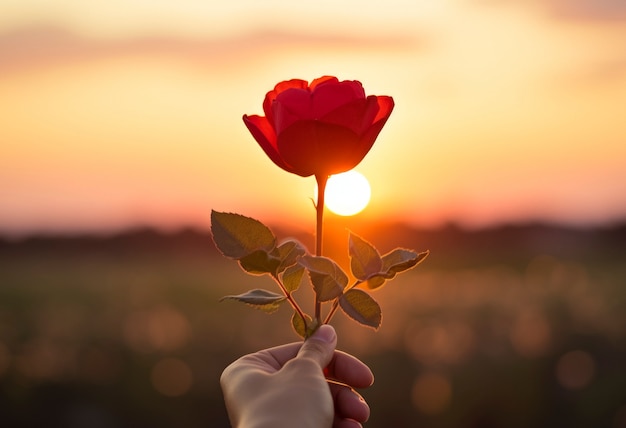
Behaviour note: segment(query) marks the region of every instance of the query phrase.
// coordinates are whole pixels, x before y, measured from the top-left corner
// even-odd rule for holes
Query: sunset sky
[[[239,212],[270,223],[313,224],[313,179],[291,175],[276,167],[264,154],[242,123],[242,114],[261,114],[264,95],[279,81],[296,77],[308,80],[327,74],[362,82],[368,94],[393,96],[397,106],[375,145],[357,169],[370,180],[373,201],[363,214],[432,227],[451,221],[470,226],[537,220],[575,224],[599,224],[626,218],[626,1],[617,0],[388,0],[384,2],[344,1],[299,2],[238,0],[223,2],[200,0],[163,1],[3,0],[0,6],[0,233],[25,234],[43,231],[98,231],[148,225],[169,229],[185,226],[208,227],[211,209]]]

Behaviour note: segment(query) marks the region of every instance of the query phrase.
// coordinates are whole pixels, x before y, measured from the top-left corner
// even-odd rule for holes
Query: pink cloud
[[[487,5],[518,4],[524,7],[528,7],[537,8],[553,18],[560,20],[575,20],[585,22],[614,22],[618,23],[626,21],[626,1],[622,0],[473,0],[478,4]]]
[[[565,18],[590,21],[626,21],[626,2],[623,0],[550,0],[545,3],[553,15],[559,18]]]
[[[79,62],[119,56],[162,55],[189,61],[212,64],[217,61],[246,59],[261,52],[265,54],[273,50],[288,47],[297,47],[301,49],[324,47],[333,50],[377,50],[384,51],[411,48],[422,42],[404,36],[379,37],[373,36],[369,38],[339,34],[314,34],[259,31],[228,38],[187,38],[172,36],[152,36],[117,40],[85,38],[59,27],[49,26],[34,26],[17,29],[0,35],[0,69],[2,73],[71,62]]]

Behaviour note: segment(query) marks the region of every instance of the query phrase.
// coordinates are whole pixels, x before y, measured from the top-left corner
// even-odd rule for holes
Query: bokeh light
[[[552,335],[550,326],[544,315],[540,311],[531,309],[523,309],[518,315],[513,324],[510,334],[511,343],[516,351],[521,355],[527,357],[538,357],[544,355],[548,351],[551,341]]]
[[[183,395],[189,391],[193,383],[193,374],[188,364],[181,360],[176,358],[165,358],[158,361],[153,368],[151,374],[151,380],[154,387],[158,392],[166,396],[175,397]]]
[[[404,228],[397,237],[383,226],[362,234],[356,225],[354,232],[366,237],[384,253],[391,243],[432,249],[426,263],[372,293],[383,310],[383,324],[378,331],[360,327],[340,312],[333,320],[338,332],[340,349],[358,356],[372,367],[377,380],[371,388],[361,391],[372,407],[371,427],[425,425],[441,422],[442,427],[471,428],[490,421],[497,426],[540,426],[544,420],[563,420],[563,407],[573,412],[568,427],[583,428],[599,421],[612,428],[623,422],[620,411],[626,397],[621,393],[625,336],[622,252],[609,245],[571,254],[592,242],[586,234],[582,242],[570,231],[564,241],[548,236],[551,247],[525,248],[528,241],[545,239],[546,230],[526,229],[515,239],[504,228],[494,232],[411,231]],[[149,426],[174,425],[184,418],[198,425],[228,425],[218,380],[222,370],[237,357],[259,349],[298,340],[288,326],[292,312],[284,307],[271,316],[235,302],[219,302],[220,297],[256,287],[277,290],[269,277],[248,278],[236,263],[220,258],[207,234],[192,232],[165,235],[143,231],[107,238],[51,238],[0,244],[0,376],[1,396],[12,403],[0,416],[6,426],[16,426],[28,415],[51,415],[47,419],[73,421],[83,404],[91,409],[88,413],[109,420],[138,420]],[[306,304],[312,297],[312,288],[305,283],[296,293]],[[545,407],[547,392],[555,405]],[[28,413],[24,412],[18,403],[28,403]]]
[[[567,353],[560,357],[557,363],[555,371],[559,383],[565,388],[575,390],[581,389],[587,386],[593,379],[596,368],[596,364],[592,356],[587,352],[580,350],[574,350]]]
[[[129,315],[125,323],[124,331],[127,342],[135,350],[143,352],[166,351],[172,351],[180,348],[187,344],[190,338],[191,333],[189,323],[183,314],[173,308],[166,306],[161,306],[146,310],[139,310],[134,312]]]
[[[452,387],[448,378],[438,373],[423,373],[415,380],[412,391],[412,401],[417,410],[428,415],[433,415],[441,413],[449,406],[452,398]]]

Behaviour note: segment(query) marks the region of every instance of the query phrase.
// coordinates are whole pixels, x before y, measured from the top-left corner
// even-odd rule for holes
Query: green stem
[[[290,292],[288,292],[280,280],[276,275],[272,275],[273,278],[277,283],[281,289],[281,290],[293,308],[299,315],[302,319],[305,326],[305,332],[307,328],[306,316],[293,297]]]
[[[322,256],[323,229],[323,217],[325,201],[325,189],[329,177],[326,175],[316,175],[318,190],[316,209],[316,248],[315,252],[316,256]],[[321,320],[321,304],[316,295],[315,304],[315,318],[318,324]]]
[[[339,297],[334,300],[331,308],[324,321],[324,325],[329,323],[336,312],[339,306]],[[357,280],[355,283],[350,286],[346,287],[343,292],[344,293],[349,290],[354,288],[363,282],[364,281]]]
[[[339,298],[338,298],[333,301],[333,304],[331,308],[324,321],[324,324],[328,324],[331,320],[338,308],[339,304]]]

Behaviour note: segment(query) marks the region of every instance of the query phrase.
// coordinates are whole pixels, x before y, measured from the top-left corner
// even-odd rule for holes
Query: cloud
[[[626,1],[622,0],[475,0],[476,4],[491,5],[513,4],[538,8],[548,15],[559,20],[572,20],[586,22],[614,22],[619,23],[626,22]]]
[[[258,31],[227,38],[189,38],[173,36],[155,36],[124,39],[103,39],[85,38],[62,28],[53,26],[33,26],[18,29],[0,34],[0,61],[2,73],[62,64],[102,59],[121,56],[141,56],[152,55],[167,56],[197,63],[211,65],[248,58],[252,56],[276,52],[283,48],[296,47],[300,49],[317,48],[339,51],[379,50],[384,51],[414,48],[419,43],[413,38],[401,36],[371,37],[367,38],[340,34],[316,34]]]
[[[622,0],[550,0],[544,2],[549,8],[551,13],[555,16],[560,18],[581,20],[590,21],[626,21],[626,1]]]
[[[626,21],[626,1],[622,0],[552,0],[545,2],[556,17],[575,19],[590,21]]]

